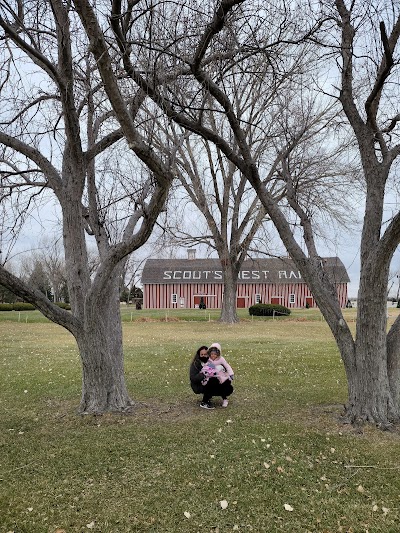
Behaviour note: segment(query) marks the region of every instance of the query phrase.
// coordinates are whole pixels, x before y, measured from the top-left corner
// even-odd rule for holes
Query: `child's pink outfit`
[[[203,367],[201,371],[205,376],[204,380],[202,382],[203,386],[207,383],[210,377],[215,377],[218,379],[219,383],[223,383],[229,379],[233,380],[234,373],[232,368],[223,356],[219,356],[219,357],[213,360],[209,359]]]

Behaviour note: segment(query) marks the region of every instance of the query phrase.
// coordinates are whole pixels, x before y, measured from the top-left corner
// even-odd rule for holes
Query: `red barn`
[[[224,273],[219,259],[147,259],[142,273],[143,295],[143,307],[149,309],[184,308],[197,308],[202,300],[208,308],[217,309],[222,307]],[[292,260],[288,258],[251,259],[244,262],[239,273],[237,289],[237,308],[247,308],[256,303],[276,303],[292,308],[317,307],[312,294]],[[338,257],[322,258],[326,270],[336,284],[338,297],[341,307],[345,307],[348,299],[347,284],[350,280],[343,264]]]

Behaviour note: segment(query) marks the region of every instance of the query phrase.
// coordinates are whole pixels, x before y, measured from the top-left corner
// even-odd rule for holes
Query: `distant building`
[[[210,309],[222,308],[224,272],[219,259],[196,259],[193,250],[189,250],[189,259],[147,259],[142,274],[143,296],[143,307],[149,309],[198,308],[202,301]],[[237,308],[247,308],[256,303],[276,303],[291,308],[317,307],[312,294],[292,260],[288,258],[273,258],[269,259],[257,259],[244,261],[238,277],[236,304]],[[322,258],[325,269],[335,284],[340,305],[343,309],[348,301],[347,284],[350,281],[346,270],[340,259],[336,257]]]

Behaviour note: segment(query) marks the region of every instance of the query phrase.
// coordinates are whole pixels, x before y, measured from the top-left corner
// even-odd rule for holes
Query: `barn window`
[[[178,298],[177,294],[172,294],[171,297],[171,303],[173,304],[177,304]]]
[[[255,302],[256,304],[261,303],[261,294],[255,294]]]
[[[290,294],[289,297],[289,303],[291,304],[295,304],[296,299],[295,294]]]

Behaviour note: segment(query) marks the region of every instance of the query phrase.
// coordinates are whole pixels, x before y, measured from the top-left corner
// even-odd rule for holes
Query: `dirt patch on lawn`
[[[100,415],[83,415],[78,412],[79,405],[71,401],[56,399],[49,399],[45,401],[47,409],[47,416],[56,422],[71,423],[83,420],[85,424],[92,425],[109,425],[139,422],[148,422],[152,420],[171,422],[180,422],[204,414],[205,410],[199,408],[199,402],[195,400],[184,401],[173,403],[169,403],[153,398],[143,401],[135,401],[130,409],[124,412],[108,413]],[[223,409],[216,403],[216,409]]]
[[[302,425],[307,428],[328,434],[345,435],[356,437],[365,438],[371,441],[394,440],[398,441],[400,434],[400,425],[394,425],[385,429],[369,424],[364,424],[354,425],[346,422],[345,415],[345,406],[342,404],[321,404],[319,405],[312,405],[304,409],[294,412],[288,414],[288,418],[294,422]]]

